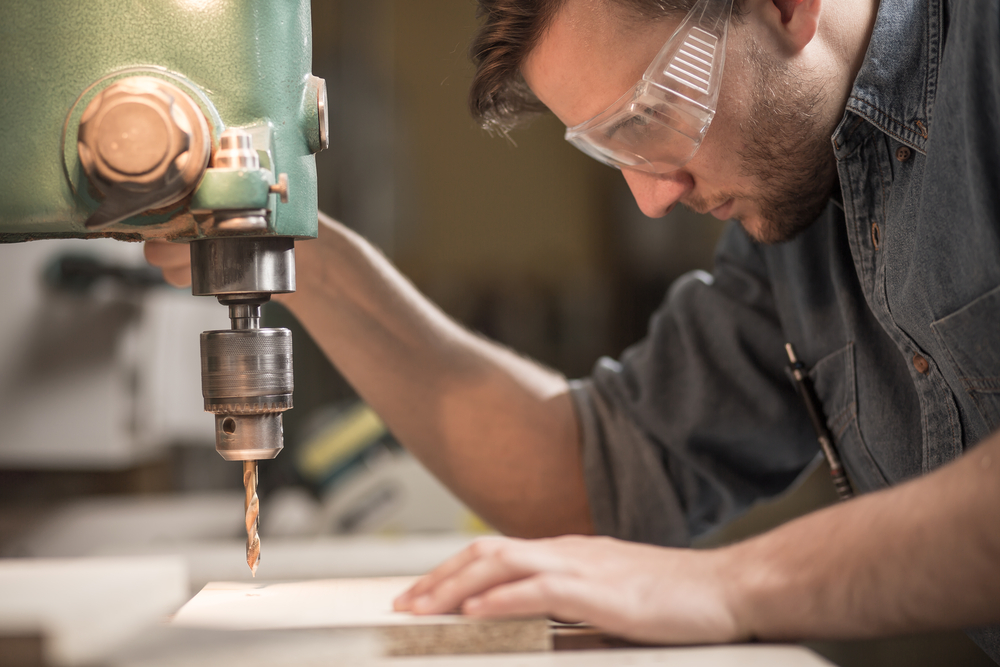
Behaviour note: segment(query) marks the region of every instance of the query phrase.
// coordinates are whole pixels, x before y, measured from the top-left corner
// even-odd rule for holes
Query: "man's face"
[[[727,57],[716,115],[697,153],[683,169],[664,176],[629,170],[622,170],[641,210],[650,217],[663,217],[678,201],[697,211],[724,219],[737,218],[755,240],[767,243],[786,241],[813,222],[823,209],[836,183],[835,162],[829,137],[832,129],[818,111],[823,91],[758,45],[749,26],[733,26],[730,30]],[[567,0],[536,47],[529,54],[521,71],[535,95],[569,127],[587,120],[604,110],[635,84],[677,23],[672,19],[649,23],[629,19],[612,3],[601,0]]]

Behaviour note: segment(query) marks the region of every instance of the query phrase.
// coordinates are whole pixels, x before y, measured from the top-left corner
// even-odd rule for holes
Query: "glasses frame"
[[[629,169],[658,174],[670,173],[679,169],[691,159],[699,147],[715,115],[723,69],[733,0],[698,0],[668,39],[646,70],[641,80],[602,113],[565,131],[565,139],[582,151],[601,162],[618,169]],[[655,132],[662,135],[653,141],[649,137]]]

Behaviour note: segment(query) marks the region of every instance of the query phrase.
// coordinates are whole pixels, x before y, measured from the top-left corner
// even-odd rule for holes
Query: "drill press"
[[[243,462],[246,492],[247,562],[254,573],[259,563],[257,461],[275,457],[282,447],[281,413],[292,407],[292,350],[289,330],[260,328],[260,307],[274,294],[295,291],[294,242],[317,236],[315,159],[311,156],[328,145],[326,83],[311,74],[310,6],[308,0],[275,3],[268,0],[160,0],[137,5],[126,0],[97,0],[93,2],[19,0],[6,5],[0,35],[5,51],[0,67],[4,90],[0,105],[0,243],[41,239],[110,237],[130,241],[156,238],[191,244],[193,295],[214,297],[229,310],[231,329],[201,334],[202,382],[205,409],[215,415],[216,448],[225,459]]]

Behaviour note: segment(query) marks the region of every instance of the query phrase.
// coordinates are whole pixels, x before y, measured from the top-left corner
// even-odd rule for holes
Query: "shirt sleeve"
[[[818,447],[799,397],[786,372],[784,341],[761,251],[738,225],[732,224],[717,248],[714,273],[695,272],[678,279],[653,317],[646,338],[625,351],[619,360],[599,359],[590,378],[570,383],[581,431],[585,480],[597,533],[658,545],[685,546],[691,538],[733,518],[756,501],[785,491],[815,457]]]

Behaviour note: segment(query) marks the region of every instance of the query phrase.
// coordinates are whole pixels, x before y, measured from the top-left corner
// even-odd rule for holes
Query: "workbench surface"
[[[733,645],[729,646],[697,647],[609,649],[584,651],[558,651],[547,653],[482,655],[476,656],[433,656],[394,658],[378,664],[388,667],[649,667],[657,666],[674,667],[832,667],[830,663],[803,647],[780,645]]]

